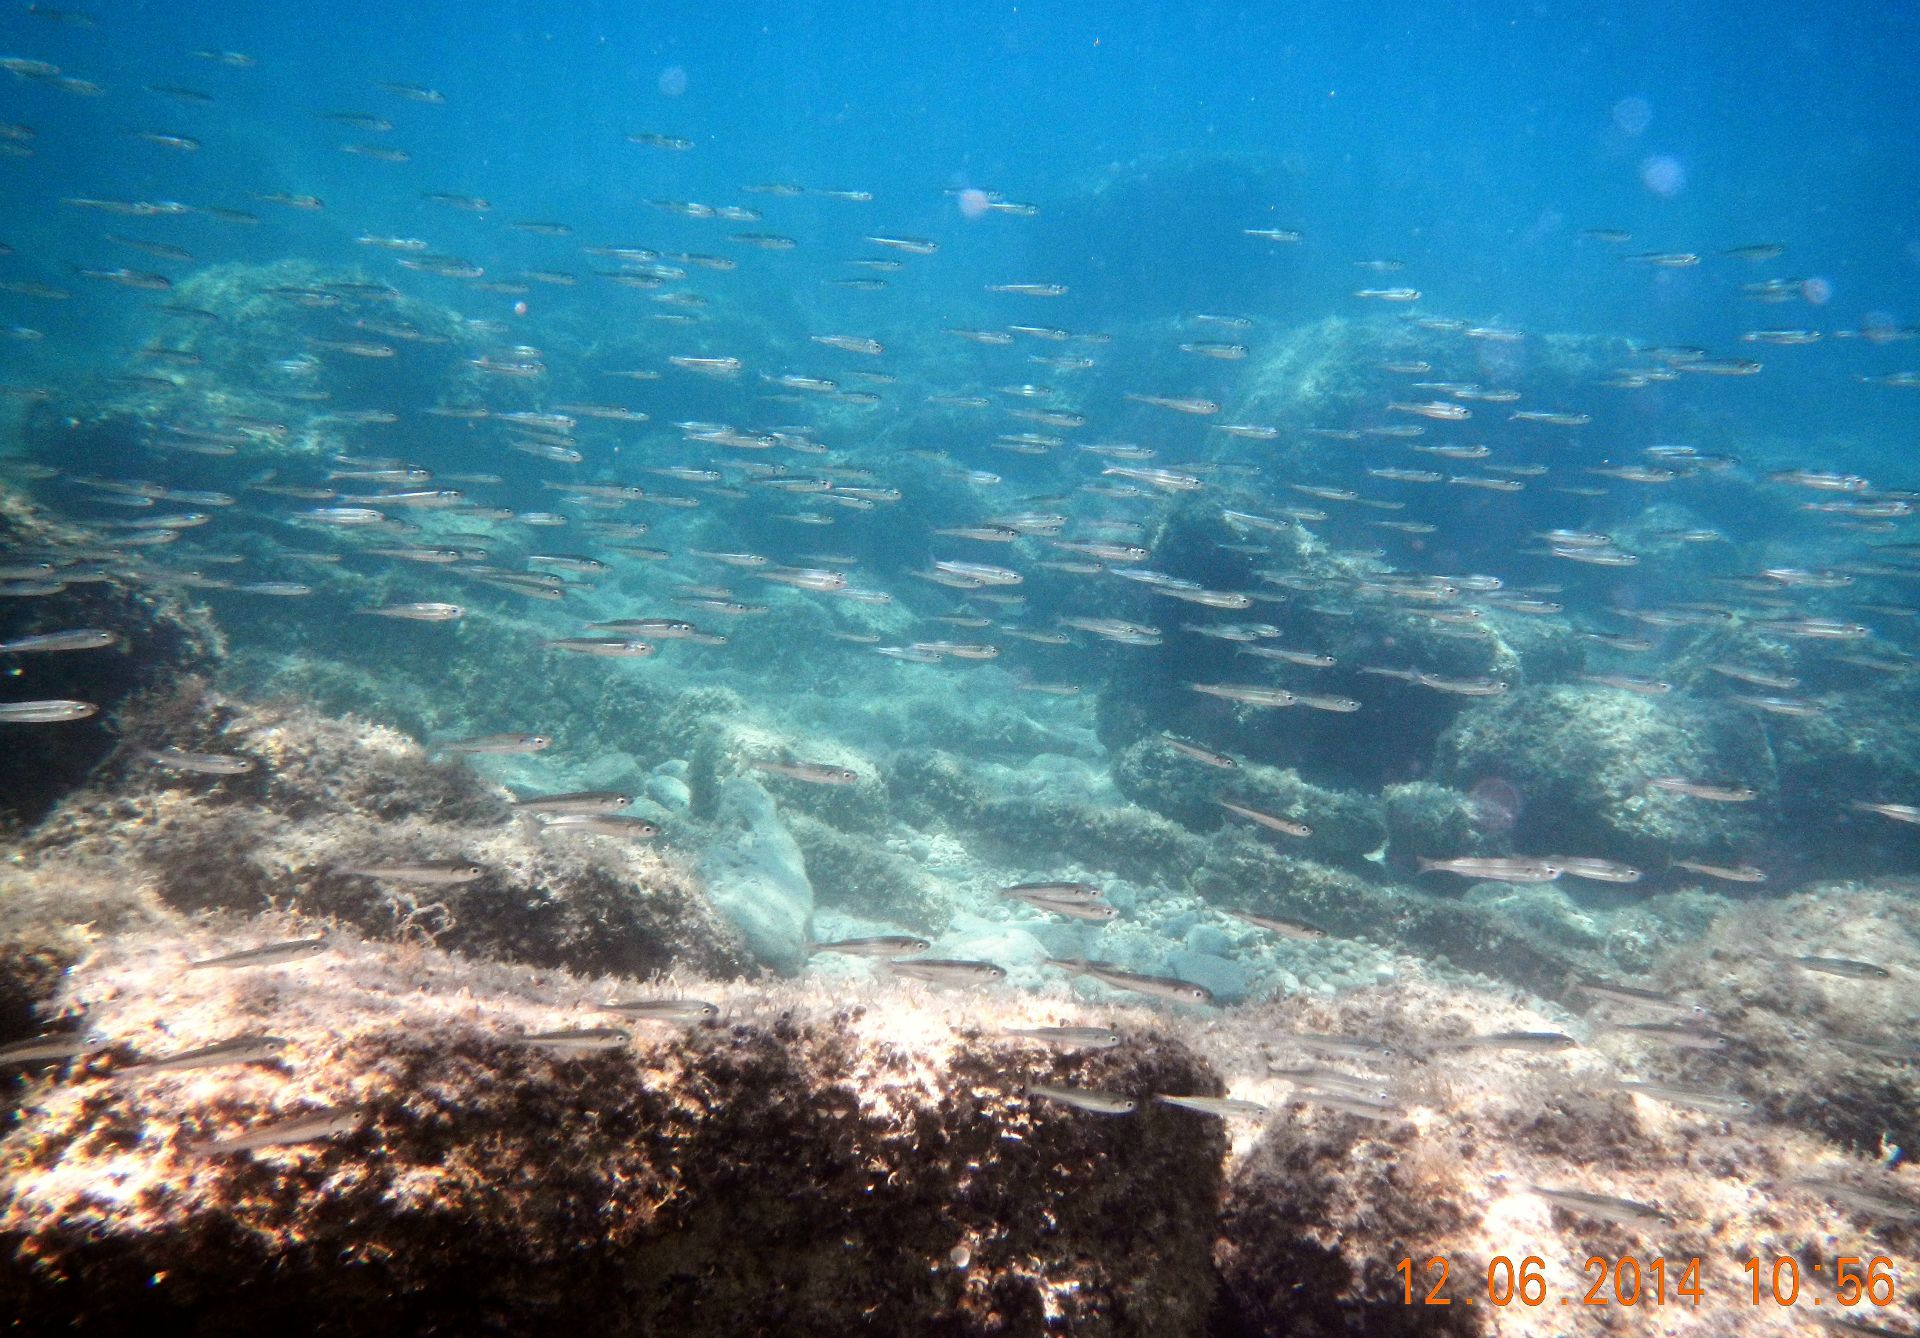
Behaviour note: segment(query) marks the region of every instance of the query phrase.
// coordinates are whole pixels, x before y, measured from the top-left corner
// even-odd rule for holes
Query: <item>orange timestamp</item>
[[[1630,1307],[1675,1304],[1700,1305],[1708,1296],[1700,1257],[1589,1256],[1580,1267],[1588,1285],[1576,1294],[1552,1295],[1545,1258],[1529,1255],[1517,1260],[1498,1254],[1488,1261],[1483,1278],[1469,1276],[1464,1288],[1459,1288],[1449,1258],[1437,1255],[1420,1262],[1405,1257],[1396,1265],[1406,1305],[1471,1305],[1481,1301],[1497,1306],[1581,1305]],[[1833,1260],[1805,1263],[1793,1256],[1748,1258],[1739,1265],[1747,1284],[1734,1299],[1754,1305],[1883,1306],[1891,1304],[1897,1292],[1892,1259],[1882,1256],[1841,1256]]]

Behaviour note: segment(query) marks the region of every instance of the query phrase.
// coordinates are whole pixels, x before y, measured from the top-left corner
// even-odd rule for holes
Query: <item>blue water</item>
[[[1703,578],[1860,556],[1764,479],[1787,466],[1863,474],[1884,490],[1916,486],[1906,446],[1920,425],[1920,393],[1872,381],[1920,365],[1916,344],[1840,337],[1919,324],[1920,206],[1908,72],[1920,20],[1894,7],[1623,5],[1594,16],[1528,6],[1016,6],[888,14],[867,6],[385,6],[94,6],[95,27],[52,22],[15,5],[0,16],[0,47],[102,85],[98,98],[0,75],[0,117],[32,127],[32,156],[0,159],[0,276],[72,290],[65,302],[0,291],[0,318],[47,335],[0,345],[8,386],[47,389],[77,419],[112,392],[97,377],[151,369],[133,354],[181,329],[156,323],[157,296],[75,275],[75,267],[125,266],[185,280],[213,265],[299,259],[500,327],[490,345],[537,347],[553,371],[545,382],[456,383],[415,347],[376,367],[328,355],[334,408],[391,408],[403,427],[339,435],[348,448],[507,475],[520,508],[555,471],[501,451],[498,436],[420,416],[449,399],[531,410],[570,400],[630,402],[654,416],[642,434],[583,427],[587,461],[565,477],[636,483],[636,466],[695,458],[663,425],[686,418],[764,427],[813,420],[845,461],[886,474],[908,451],[933,450],[1007,480],[992,496],[920,486],[898,510],[818,534],[778,528],[747,504],[654,518],[664,546],[828,548],[853,554],[921,614],[942,606],[905,577],[934,549],[928,530],[1074,491],[1097,472],[1071,446],[1038,459],[994,450],[990,436],[1030,425],[937,411],[925,396],[1048,381],[1086,422],[1070,441],[1145,440],[1162,462],[1265,461],[1249,504],[1299,504],[1292,481],[1401,496],[1438,534],[1402,544],[1337,517],[1331,543],[1385,548],[1409,570],[1477,569],[1566,585],[1573,618],[1602,617],[1614,586],[1526,550],[1534,529],[1638,524],[1651,503],[1677,503],[1667,526],[1718,525],[1750,552],[1643,567],[1634,600],[1704,596]],[[1423,397],[1381,376],[1370,348],[1323,421],[1287,420],[1281,449],[1229,442],[1196,420],[1137,405],[1127,393],[1215,399],[1230,421],[1275,347],[1310,348],[1340,327],[1394,339],[1411,313],[1523,332],[1514,345],[1417,334],[1394,355],[1432,359],[1433,378],[1525,387],[1524,408],[1589,413],[1581,430],[1509,425],[1498,405],[1479,408],[1472,428],[1435,424],[1425,441],[1498,440],[1507,462],[1552,463],[1562,484],[1674,440],[1739,459],[1734,473],[1570,499],[1542,485],[1514,497],[1370,482],[1363,465],[1431,465],[1395,444],[1301,449],[1300,428],[1356,429],[1396,421],[1386,401]],[[706,301],[698,324],[659,326],[650,296],[611,286],[587,243],[726,255],[733,271],[691,270],[683,285]],[[861,360],[808,342],[818,332],[877,337],[898,380],[865,412],[764,398],[766,375],[851,375]],[[404,270],[362,234],[414,237],[509,281],[524,269],[567,270],[582,283],[499,294]],[[1758,377],[1686,377],[1629,392],[1597,383],[1644,345],[1689,345],[1766,364]],[[944,332],[1012,321],[1112,335],[1111,346],[1035,342],[982,350]],[[684,376],[628,385],[602,375],[678,355],[742,356],[739,382]],[[342,329],[292,309],[243,375]],[[126,219],[60,203],[71,198],[185,202],[180,216]],[[882,293],[833,287],[856,254],[903,261]],[[238,488],[252,468],[174,458],[182,483]],[[680,217],[648,201],[753,206],[757,223]],[[1098,602],[1036,578],[1026,592],[1048,617]],[[1210,337],[1247,343],[1246,363],[1184,357],[1173,345]],[[872,193],[872,202],[749,193],[767,181]],[[1818,331],[1817,344],[1755,349],[1741,334],[1770,327]],[[193,262],[157,261],[104,240],[107,233],[187,248]],[[968,211],[970,189],[1035,205],[1034,217]],[[938,254],[906,257],[861,242],[873,234],[929,238]],[[1028,356],[1085,352],[1099,365],[1079,377],[1034,366]],[[1245,582],[1231,562],[1189,554],[1180,576]],[[1412,308],[1356,299],[1356,288],[1408,285],[1423,295]],[[374,113],[395,123],[384,135],[317,118],[324,112]],[[990,294],[986,284],[1064,283],[1056,300]],[[192,135],[203,147],[187,154],[138,139],[135,130]],[[1204,310],[1252,317],[1245,334],[1192,325]],[[445,101],[426,105],[380,88],[381,79],[435,88]],[[1762,305],[1742,290],[1764,280],[1786,284],[1791,301]],[[258,201],[271,191],[321,197],[316,213]],[[407,151],[393,164],[339,152],[355,142]],[[741,246],[741,231],[795,238],[791,252]],[[561,220],[571,237],[529,236],[513,220]],[[1667,269],[1629,256],[1697,252],[1700,264]],[[636,131],[687,139],[685,152],[629,143]],[[142,85],[200,89],[212,102],[183,105]],[[486,198],[484,214],[447,207],[429,192]],[[195,57],[195,49],[244,51],[246,69]],[[1760,262],[1724,254],[1760,242],[1786,249]],[[1298,229],[1297,245],[1248,236],[1256,228]],[[209,216],[204,206],[251,211],[252,227]],[[1557,359],[1576,344],[1593,360],[1577,375]],[[1192,666],[1172,657],[1152,662],[1171,682]],[[213,365],[187,379],[218,389]],[[1163,496],[1125,514],[1161,515]]]

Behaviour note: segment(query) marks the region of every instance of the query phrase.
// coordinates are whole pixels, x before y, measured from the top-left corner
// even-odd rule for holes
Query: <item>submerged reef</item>
[[[293,1322],[309,1333],[572,1330],[598,1334],[1084,1333],[1199,1338],[1278,1332],[1604,1334],[1605,1314],[1559,1307],[1591,1283],[1578,1262],[1593,1255],[1700,1259],[1699,1303],[1661,1311],[1679,1336],[1773,1332],[1742,1296],[1742,1259],[1825,1256],[1827,1242],[1863,1229],[1901,1277],[1920,1264],[1913,1222],[1858,1206],[1911,1191],[1911,1178],[1741,1100],[1741,1060],[1761,1021],[1739,1019],[1724,1058],[1666,1060],[1637,1040],[1597,1038],[1589,1049],[1521,1042],[1567,1025],[1564,1015],[1420,972],[1327,1000],[1285,999],[1210,1017],[1070,1002],[1063,994],[850,983],[639,982],[459,958],[419,943],[376,942],[336,929],[321,950],[281,964],[180,969],[240,947],[295,940],[309,926],[281,915],[215,928],[164,910],[102,945],[49,1002],[99,1038],[31,1083],[0,1151],[0,1306],[30,1328],[87,1334],[176,1326],[244,1331]],[[1484,1306],[1488,1268],[1533,1257],[1550,1297],[1492,1317]],[[1398,1264],[1449,1258],[1452,1311],[1408,1304]],[[1119,1044],[1055,1052],[1002,1029],[1043,1025],[1111,1027]],[[194,1066],[164,1061],[239,1036],[267,1051]],[[1302,1087],[1336,1043],[1353,1086]],[[1207,1102],[1225,1092],[1248,1104],[1221,1118],[1157,1100],[1163,1094]],[[1657,1096],[1732,1086],[1709,1110]],[[1085,1110],[1058,1094],[1078,1092],[1131,1106]]]
[[[706,1334],[1035,1333],[1059,1323],[1088,1334],[1200,1334],[1213,1289],[1207,1258],[1225,1143],[1216,1125],[1150,1102],[1133,1118],[1099,1117],[1021,1091],[1027,1081],[1126,1092],[1218,1090],[1207,1064],[1167,1034],[1071,1060],[986,1032],[973,1005],[940,998],[829,1001],[816,987],[714,992],[725,1013],[709,1023],[638,1023],[637,1044],[570,1052],[519,1038],[594,1020],[598,1003],[636,995],[632,984],[460,962],[431,949],[337,937],[326,954],[298,965],[183,974],[179,962],[226,946],[204,934],[123,937],[72,998],[115,1043],[33,1097],[22,1126],[2,1144],[0,1307],[31,1326],[111,1333],[137,1323],[254,1329],[277,1318],[316,1333],[471,1331]],[[286,1042],[266,1066],[134,1076],[129,1063],[258,1026]],[[322,1107],[353,1114],[326,1140],[222,1154],[218,1143]]]
[[[1753,803],[1716,803],[1651,789],[1648,782],[1661,778],[1750,777],[1761,784],[1773,773],[1753,726],[1723,710],[1602,687],[1561,685],[1524,688],[1464,709],[1438,742],[1437,773],[1442,780],[1464,790],[1491,777],[1513,786],[1522,800],[1510,831],[1516,848],[1582,850],[1630,860],[1661,860],[1676,851],[1723,855],[1754,843],[1760,833]],[[1772,803],[1778,796],[1772,785],[1759,785],[1762,801]]]
[[[0,819],[12,824],[36,821],[115,747],[111,713],[138,694],[211,668],[225,648],[225,639],[205,610],[192,605],[175,591],[137,587],[119,581],[108,569],[113,538],[85,526],[54,518],[10,486],[0,482],[0,547],[8,561],[6,641],[88,627],[112,634],[113,642],[95,650],[0,655],[6,662],[7,700],[77,700],[97,709],[91,717],[39,726],[0,724]],[[73,554],[98,545],[99,561],[73,562]],[[57,613],[47,608],[54,593],[60,597]]]
[[[642,974],[683,964],[713,975],[740,970],[746,961],[741,943],[685,868],[628,838],[570,834],[513,814],[508,793],[483,781],[462,761],[432,757],[409,738],[362,720],[325,718],[300,705],[252,707],[189,684],[145,701],[123,718],[128,741],[94,786],[71,795],[23,843],[22,864],[36,878],[122,879],[176,910],[254,913],[278,906],[333,918],[379,937],[422,936],[448,949],[537,965]],[[244,775],[212,776],[170,768],[150,755],[162,745],[250,762]],[[437,864],[472,864],[476,876],[437,877]],[[400,865],[391,878],[354,871]]]

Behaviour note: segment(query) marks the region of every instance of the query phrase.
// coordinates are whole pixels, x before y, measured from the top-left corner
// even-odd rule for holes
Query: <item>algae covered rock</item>
[[[209,668],[224,647],[223,638],[203,611],[188,606],[174,590],[112,575],[84,554],[107,546],[106,534],[82,525],[51,520],[11,487],[0,482],[0,550],[17,569],[0,611],[0,642],[80,629],[99,629],[115,634],[112,644],[89,650],[0,654],[6,672],[5,701],[75,700],[98,708],[89,718],[45,724],[0,724],[0,817],[16,823],[36,821],[66,792],[78,784],[115,747],[114,714],[140,693],[164,689]]]
[[[719,785],[715,823],[718,833],[707,845],[699,866],[712,902],[738,930],[758,960],[785,972],[796,972],[805,961],[810,940],[814,895],[802,850],[780,818],[771,795],[755,781],[737,776]]]
[[[1773,771],[1754,728],[1726,712],[1692,702],[1603,688],[1564,686],[1528,687],[1466,708],[1438,743],[1436,769],[1441,780],[1463,790],[1493,778],[1512,788],[1518,800],[1510,835],[1514,848],[1528,851],[1662,863],[1670,857],[1737,848],[1757,834],[1758,814],[1774,797]],[[1759,792],[1762,803],[1719,803],[1661,791],[1648,783],[1658,777],[1750,787]],[[1429,857],[1450,856],[1454,851],[1422,851]]]
[[[1474,796],[1429,782],[1416,781],[1387,787],[1382,794],[1388,836],[1387,861],[1400,874],[1415,874],[1420,857],[1438,857],[1434,852],[1446,852],[1448,857],[1491,854],[1498,848],[1497,839],[1518,815],[1498,806],[1495,796],[1476,802]]]
[[[1363,859],[1386,840],[1379,802],[1361,794],[1318,786],[1302,778],[1297,771],[1250,763],[1226,771],[1186,757],[1157,736],[1139,740],[1114,761],[1115,783],[1131,800],[1201,831],[1257,820],[1232,813],[1229,803],[1311,827],[1309,837],[1276,836],[1276,840],[1307,842],[1319,859],[1349,863]]]
[[[296,1315],[302,1332],[672,1333],[687,1338],[937,1332],[961,1336],[1071,1330],[1111,1338],[1202,1338],[1214,1287],[1208,1260],[1225,1140],[1217,1126],[1149,1100],[1150,1093],[1219,1091],[1212,1069],[1178,1041],[1155,1035],[1076,1058],[981,1034],[976,1006],[927,998],[840,1009],[795,986],[721,994],[727,1020],[693,1028],[636,1023],[633,1039],[568,1050],[521,1038],[598,1022],[593,1002],[637,987],[465,962],[431,951],[336,938],[328,951],[287,966],[180,972],[177,964],[227,945],[202,934],[128,937],[75,980],[71,997],[111,1043],[35,1089],[0,1154],[0,1310],[35,1332],[254,1331]],[[272,1062],[132,1075],[130,1065],[222,1039],[238,1026],[270,1031],[283,1042]],[[1027,1083],[1089,1088],[1137,1098],[1133,1116],[1098,1115],[1024,1092]],[[223,1152],[221,1147],[320,1111],[320,1134]]]
[[[689,874],[650,846],[629,838],[573,834],[513,815],[502,794],[459,762],[431,758],[407,737],[365,722],[324,717],[300,707],[251,706],[192,689],[157,698],[128,719],[135,740],[249,763],[242,775],[213,776],[158,766],[131,747],[102,774],[104,788],[71,795],[27,840],[24,871],[43,885],[74,877],[131,880],[176,910],[258,911],[291,904],[383,936],[425,935],[444,947],[547,966],[644,973],[683,964],[720,975],[744,965],[739,942]],[[408,866],[471,865],[471,877],[410,876]],[[400,865],[394,877],[356,872]]]

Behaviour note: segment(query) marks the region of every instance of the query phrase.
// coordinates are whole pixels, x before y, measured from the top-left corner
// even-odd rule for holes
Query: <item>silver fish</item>
[[[633,795],[605,790],[547,795],[517,797],[510,802],[515,809],[539,814],[603,814],[630,807],[634,800]]]
[[[1623,1198],[1569,1189],[1556,1189],[1533,1185],[1530,1190],[1559,1208],[1627,1226],[1658,1226],[1674,1227],[1677,1223],[1673,1217],[1657,1206]]]
[[[135,1064],[117,1071],[114,1076],[121,1077],[148,1073],[177,1071],[225,1065],[262,1062],[275,1058],[291,1042],[285,1038],[266,1034],[249,1034],[174,1055]]]
[[[400,620],[427,622],[443,622],[459,620],[465,616],[465,609],[459,605],[441,602],[415,602],[358,611],[364,614]]]
[[[325,951],[331,943],[324,934],[310,938],[294,940],[234,952],[207,959],[187,963],[188,970],[274,965],[298,961]]]
[[[373,865],[343,866],[337,872],[359,876],[436,886],[460,885],[477,880],[488,872],[484,866],[467,861],[449,859]]]
[[[321,1107],[297,1115],[260,1125],[229,1138],[213,1140],[200,1145],[199,1152],[209,1156],[317,1141],[349,1132],[360,1126],[364,1113],[355,1107]]]
[[[1613,1091],[1642,1096],[1684,1106],[1724,1118],[1749,1118],[1758,1112],[1753,1102],[1734,1093],[1694,1088],[1671,1084],[1632,1080],[1614,1079],[1602,1084]]]
[[[22,1064],[72,1058],[104,1047],[104,1042],[84,1034],[74,1034],[43,1036],[16,1042],[0,1047],[0,1064]]]
[[[1028,1095],[1063,1104],[1088,1112],[1111,1115],[1132,1114],[1137,1108],[1137,1101],[1119,1094],[1095,1090],[1040,1084],[1027,1084],[1023,1090]]]
[[[1796,964],[1808,970],[1823,974],[1858,980],[1882,980],[1891,978],[1892,973],[1887,969],[1872,963],[1853,959],[1822,956],[1801,956],[1790,959]]]
[[[0,723],[55,723],[84,719],[97,713],[99,709],[96,705],[80,701],[56,699],[0,703]]]
[[[438,746],[442,751],[466,755],[500,755],[534,753],[548,749],[554,742],[550,736],[527,733],[505,733],[488,735],[443,743]]]
[[[1048,958],[1045,965],[1065,970],[1074,975],[1085,975],[1112,988],[1121,989],[1175,1002],[1194,1004],[1210,1004],[1215,1001],[1212,992],[1204,987],[1182,979],[1131,972],[1111,964],[1083,959],[1066,960]]]
[[[1657,1016],[1690,1018],[1704,1021],[1709,1015],[1703,1007],[1652,990],[1596,980],[1578,983],[1576,989],[1594,998],[1617,1004],[1638,1008]]]
[[[1005,1028],[1002,1034],[1036,1041],[1058,1049],[1102,1049],[1113,1048],[1121,1043],[1122,1037],[1117,1033],[1103,1027],[1067,1025],[1024,1028]]]
[[[717,1006],[707,1001],[685,998],[670,998],[607,1003],[600,1007],[605,1011],[616,1012],[638,1021],[689,1023],[709,1021],[720,1015]]]
[[[1102,889],[1090,884],[1078,882],[1036,882],[1011,885],[1001,889],[1002,895],[1017,899],[1037,897],[1056,902],[1077,902],[1090,904],[1101,900],[1104,894]]]
[[[893,973],[937,984],[962,985],[990,984],[1005,979],[1005,969],[991,962],[967,960],[921,958],[923,959],[887,959],[887,967]]]
[[[830,953],[852,956],[888,958],[907,957],[928,951],[932,945],[928,939],[908,935],[884,935],[809,944],[809,954]]]
[[[173,747],[154,750],[142,750],[141,757],[150,763],[165,769],[226,776],[247,774],[255,770],[256,764],[252,758],[221,754],[189,752]]]
[[[621,1029],[608,1027],[566,1029],[507,1037],[502,1039],[511,1044],[579,1053],[616,1049],[629,1045],[632,1040],[631,1034]]]
[[[1513,1050],[1538,1053],[1559,1051],[1578,1047],[1579,1043],[1575,1038],[1557,1031],[1504,1031],[1492,1033],[1439,1040],[1434,1043],[1436,1049],[1453,1050],[1478,1049]]]
[[[1262,915],[1250,912],[1231,909],[1222,909],[1224,914],[1258,928],[1289,938],[1308,941],[1322,939],[1328,936],[1328,930],[1307,920]]]
[[[806,783],[826,785],[844,785],[857,783],[861,778],[859,773],[848,768],[816,763],[789,763],[755,760],[750,765],[755,769],[765,773]]]
[[[1244,1118],[1261,1119],[1271,1114],[1271,1108],[1256,1102],[1236,1098],[1157,1094],[1154,1100],[1220,1118]]]
[[[541,825],[542,831],[567,831],[644,840],[651,839],[659,834],[659,826],[642,818],[606,813],[563,813],[543,818]]]
[[[75,630],[31,635],[0,643],[0,653],[31,653],[69,651],[104,648],[116,644],[120,639],[117,633],[101,629],[77,629]]]
[[[1444,872],[1477,879],[1518,883],[1546,882],[1556,880],[1563,870],[1545,859],[1523,858],[1461,858],[1438,860],[1418,858],[1419,873]]]

